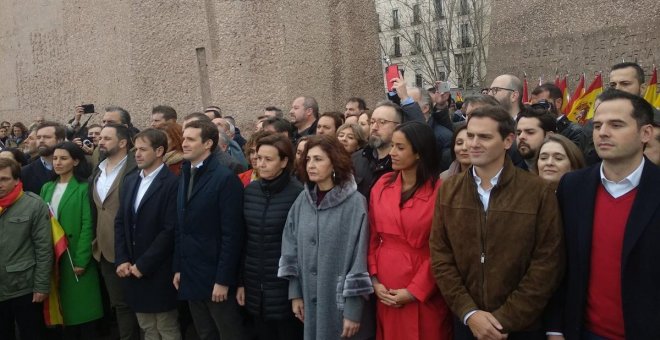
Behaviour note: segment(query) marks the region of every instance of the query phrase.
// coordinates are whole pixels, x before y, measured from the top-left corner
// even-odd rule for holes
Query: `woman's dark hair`
[[[16,122],[12,127],[10,133],[12,136],[16,137],[20,137],[24,138],[27,137],[28,131],[27,127],[21,122]],[[14,135],[13,129],[17,127],[20,129],[21,129],[21,135],[19,136]]]
[[[560,145],[564,150],[571,165],[571,171],[579,170],[587,166],[582,152],[571,140],[560,134],[548,134],[545,139],[539,148],[537,155],[534,160],[535,167],[534,172],[538,174],[538,166],[537,168],[541,148],[546,144],[550,142],[554,142]]]
[[[78,165],[74,166],[73,173],[74,177],[80,182],[86,182],[91,174],[91,169],[86,159],[85,153],[79,146],[74,143],[69,141],[65,141],[55,146],[53,150],[61,149],[67,151],[73,159],[78,161]]]
[[[278,156],[282,159],[287,158],[287,165],[285,171],[290,173],[293,167],[293,160],[295,159],[295,155],[291,141],[286,137],[281,134],[271,134],[258,139],[256,143],[256,147],[257,153],[261,146],[266,145],[272,146],[278,150]]]
[[[408,190],[402,192],[401,196],[400,207],[415,194],[416,190],[425,185],[427,181],[430,181],[432,186],[434,186],[439,177],[440,171],[438,155],[435,136],[431,127],[424,123],[416,121],[410,121],[397,126],[393,133],[399,132],[403,133],[408,142],[411,144],[413,152],[419,156],[416,172],[416,182],[413,187]],[[394,183],[400,172],[396,170],[391,176],[387,182],[388,185]]]
[[[450,153],[452,161],[456,160],[456,155],[454,149],[455,144],[456,146],[456,141],[459,133],[462,131],[467,129],[467,123],[463,122],[458,124],[457,124],[454,129],[454,133],[452,139],[451,147],[450,149]]]
[[[20,150],[19,149],[10,147],[11,148],[5,148],[1,150],[0,151],[1,152],[10,152],[13,156],[16,161],[22,166],[26,165],[27,161],[24,153]]]
[[[351,158],[350,156],[343,146],[334,135],[314,135],[308,137],[301,159],[298,165],[297,174],[300,180],[305,183],[309,182],[308,174],[306,170],[307,160],[307,155],[309,150],[314,147],[320,147],[328,156],[333,167],[334,172],[333,181],[335,185],[341,186],[348,182],[352,177],[353,169]]]

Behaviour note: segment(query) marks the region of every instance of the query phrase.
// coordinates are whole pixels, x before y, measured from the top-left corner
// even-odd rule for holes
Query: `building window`
[[[434,0],[435,16],[437,18],[444,18],[443,10],[443,6],[442,1],[444,0]]]
[[[415,4],[412,8],[413,14],[413,19],[412,24],[417,24],[421,23],[421,9],[419,4]]]
[[[444,81],[446,80],[446,73],[444,71],[440,71],[438,74],[439,79],[437,80]]]
[[[423,78],[421,74],[417,73],[415,76],[415,82],[417,87],[421,88],[423,84]]]
[[[393,9],[392,12],[392,29],[396,29],[400,27],[399,17],[399,13],[398,9]]]
[[[455,54],[455,62],[457,74],[457,81],[459,87],[471,87],[472,85],[473,74],[472,73],[472,53],[466,53],[464,54]]]
[[[469,12],[469,7],[468,0],[460,0],[460,12],[458,12],[462,15],[468,14]]]
[[[394,50],[393,52],[395,57],[401,57],[400,38],[401,37],[394,37],[393,40],[393,44]]]
[[[446,49],[444,37],[444,29],[442,28],[437,28],[436,31],[436,48],[438,51],[442,51]]]
[[[417,53],[422,51],[422,45],[421,34],[419,33],[414,33],[414,37],[413,46],[411,46],[411,54],[417,54]]]
[[[462,48],[466,48],[471,46],[471,43],[469,33],[469,25],[466,23],[460,25],[460,29],[461,45]]]

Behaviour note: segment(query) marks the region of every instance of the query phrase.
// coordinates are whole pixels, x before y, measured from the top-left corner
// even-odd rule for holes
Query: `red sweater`
[[[610,339],[625,339],[621,291],[621,262],[624,236],[628,217],[637,193],[636,188],[618,198],[612,197],[601,184],[597,191],[595,206],[592,238],[590,275],[588,288],[585,320],[587,329],[594,334]]]

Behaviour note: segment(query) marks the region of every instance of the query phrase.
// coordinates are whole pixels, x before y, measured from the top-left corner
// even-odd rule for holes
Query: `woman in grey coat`
[[[375,332],[375,316],[367,301],[373,290],[367,267],[368,228],[365,198],[357,190],[357,186],[352,176],[350,156],[335,137],[318,135],[309,138],[301,159],[299,173],[306,187],[298,197],[289,212],[282,239],[282,253],[279,264],[278,277],[289,279],[289,295],[294,313],[304,324],[305,339],[334,340],[344,337],[354,339],[365,339],[373,337]]]

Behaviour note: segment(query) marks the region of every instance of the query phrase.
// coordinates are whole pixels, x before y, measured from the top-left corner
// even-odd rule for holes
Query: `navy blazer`
[[[22,167],[21,172],[21,180],[23,184],[23,190],[35,193],[35,194],[39,195],[42,187],[46,182],[53,180],[56,174],[53,170],[48,170],[43,164],[40,158],[38,156],[34,161],[27,165]]]
[[[237,176],[228,168],[218,162],[215,155],[211,154],[203,163],[202,167],[197,172],[190,200],[187,199],[191,162],[185,161],[182,166],[177,200],[178,220],[175,236],[175,255],[174,268],[180,275],[179,300],[210,300],[215,283],[235,288],[244,238],[243,205],[243,186]]]
[[[660,169],[646,158],[641,178],[626,226],[624,237],[621,268],[622,303],[626,338],[633,339],[646,339],[657,338],[660,331],[660,268],[657,261],[658,247],[660,247]],[[567,174],[561,179],[557,192],[565,230],[567,257],[567,269],[563,284],[555,296],[550,306],[549,330],[561,330],[567,339],[579,339],[584,326],[585,309],[589,281],[591,248],[596,192],[601,183],[600,172],[600,162],[594,166]]]
[[[134,263],[143,275],[140,279],[132,277],[121,279],[127,304],[136,312],[145,313],[165,312],[176,308],[177,302],[177,292],[172,283],[173,275],[172,265],[174,249],[174,228],[177,220],[176,197],[178,186],[178,177],[169,171],[168,167],[164,166],[156,176],[144,195],[136,212],[134,204],[141,179],[138,172],[133,172],[125,178],[122,187],[120,199],[120,207],[115,219],[115,266],[127,262]]]

